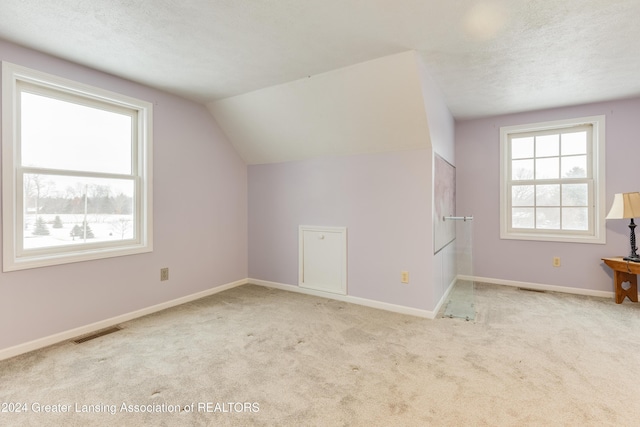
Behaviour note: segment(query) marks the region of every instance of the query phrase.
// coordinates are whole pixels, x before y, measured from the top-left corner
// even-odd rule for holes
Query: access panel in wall
[[[299,286],[306,288],[345,295],[347,278],[347,227],[330,227],[300,226],[299,231]]]

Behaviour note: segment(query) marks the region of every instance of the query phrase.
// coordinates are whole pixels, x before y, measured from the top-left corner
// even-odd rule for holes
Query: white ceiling
[[[239,0],[1,0],[0,5],[0,37],[4,39],[139,82],[170,91],[204,103],[245,93],[408,50],[418,51],[441,89],[455,118],[467,118],[640,95],[640,0]]]

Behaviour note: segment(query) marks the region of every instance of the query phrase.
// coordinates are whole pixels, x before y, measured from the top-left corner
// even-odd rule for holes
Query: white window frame
[[[546,241],[602,244],[606,243],[605,216],[605,115],[570,119],[512,126],[506,126],[500,128],[500,238],[505,239]],[[590,145],[587,149],[591,168],[586,181],[590,181],[589,208],[589,217],[590,223],[588,232],[582,231],[527,229],[512,229],[511,214],[512,210],[511,199],[511,172],[510,137],[520,134],[567,129],[587,125],[591,126],[592,132],[590,139]]]
[[[3,272],[135,254],[153,251],[152,225],[152,103],[130,97],[3,61],[2,66],[2,160]],[[19,102],[21,87],[28,87],[51,94],[56,94],[56,99],[79,98],[88,105],[95,103],[107,105],[115,111],[125,109],[134,112],[136,129],[132,149],[132,174],[128,177],[134,181],[135,191],[134,205],[136,234],[133,239],[116,242],[96,242],[77,245],[23,250],[22,211],[23,201],[22,176],[33,168],[22,167],[20,156]],[[81,173],[70,171],[56,171],[61,174],[85,177],[100,177],[100,173]]]

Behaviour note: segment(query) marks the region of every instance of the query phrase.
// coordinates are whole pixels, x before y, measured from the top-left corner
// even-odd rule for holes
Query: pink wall
[[[249,166],[249,277],[291,285],[298,284],[298,225],[348,226],[348,295],[410,307],[428,310],[436,305],[432,292],[432,260],[433,254],[431,212],[431,149],[348,156],[282,163]],[[400,284],[400,273],[403,269],[410,272],[410,284]]]
[[[637,126],[640,115],[640,98],[547,110],[456,122],[457,211],[474,215],[474,267],[476,276],[602,291],[612,291],[612,275],[606,266],[599,260],[603,257],[626,255],[629,247],[627,222],[623,220],[607,220],[607,245],[500,240],[499,234],[500,148],[499,129],[504,126],[549,121],[596,115],[606,115],[606,206],[607,212],[616,192],[640,191],[640,170],[639,166]],[[553,256],[561,257],[562,266],[558,268],[552,266]]]
[[[246,166],[220,132],[205,107],[172,95],[0,41],[0,59],[153,102],[154,106],[154,249],[152,253],[6,273],[0,273],[0,350],[195,293],[247,277],[247,183]],[[160,267],[170,267],[170,281],[159,282]]]

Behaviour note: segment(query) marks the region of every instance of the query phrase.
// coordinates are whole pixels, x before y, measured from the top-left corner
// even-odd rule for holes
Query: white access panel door
[[[299,286],[311,289],[346,295],[347,267],[347,227],[324,227],[300,226],[299,231]]]

